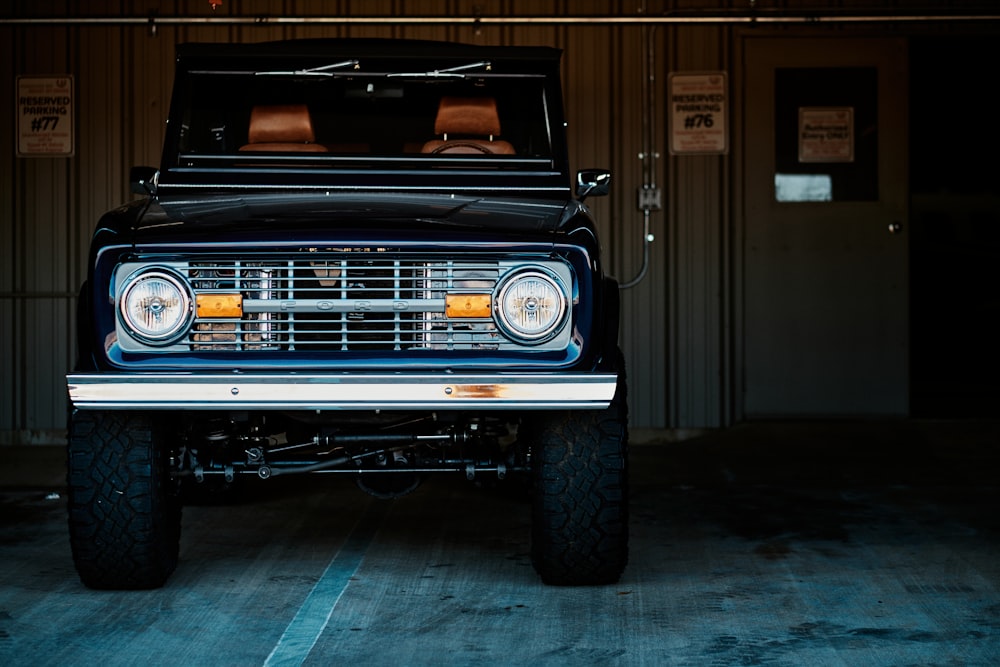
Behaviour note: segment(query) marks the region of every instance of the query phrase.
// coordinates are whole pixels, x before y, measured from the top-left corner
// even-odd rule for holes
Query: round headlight
[[[188,290],[181,278],[171,273],[159,270],[148,270],[131,275],[126,281],[119,303],[120,315],[123,323],[135,337],[149,344],[168,344],[187,331],[193,316],[192,302]]]
[[[567,311],[567,299],[558,282],[548,274],[537,270],[530,270],[514,274],[501,284],[494,300],[497,323],[506,335],[523,343],[541,343],[553,337],[560,329],[564,322]]]

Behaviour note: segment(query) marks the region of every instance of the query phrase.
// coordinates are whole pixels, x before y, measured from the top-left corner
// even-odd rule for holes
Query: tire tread
[[[151,419],[145,414],[77,411],[70,416],[67,472],[70,545],[77,571],[84,584],[94,589],[146,589],[160,587],[174,570],[178,561],[181,508],[168,475],[165,451],[157,441],[158,434]]]

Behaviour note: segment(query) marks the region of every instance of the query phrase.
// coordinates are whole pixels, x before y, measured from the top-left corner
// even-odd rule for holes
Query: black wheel
[[[598,585],[616,583],[619,579],[628,561],[628,486],[627,481],[628,437],[624,371],[620,371],[619,388],[614,402],[605,410],[563,412],[539,416],[524,423],[532,442],[533,504],[532,531],[532,561],[536,570],[547,585]]]
[[[162,586],[177,565],[179,549],[181,506],[169,475],[167,447],[163,441],[163,431],[150,416],[142,413],[74,411],[70,416],[68,456],[69,525],[71,548],[75,566],[85,586],[98,589],[147,589]]]

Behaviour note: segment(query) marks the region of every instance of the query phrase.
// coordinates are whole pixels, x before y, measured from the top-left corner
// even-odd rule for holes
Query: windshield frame
[[[488,47],[489,54],[478,52],[485,47],[417,42],[421,57],[407,55],[408,40],[377,40],[386,50],[372,48],[371,40],[318,40],[332,45],[325,50],[314,39],[267,44],[258,54],[244,45],[215,45],[215,57],[208,56],[207,45],[181,45],[196,48],[197,55],[188,55],[179,47],[173,99],[161,163],[160,186],[165,188],[254,187],[361,189],[503,190],[525,189],[562,193],[570,188],[559,75],[559,50],[542,47]],[[180,129],[197,79],[213,76],[312,81],[318,80],[395,85],[447,85],[447,81],[460,81],[463,85],[487,87],[494,84],[522,85],[527,80],[537,85],[541,95],[539,111],[548,143],[547,155],[359,154],[227,153],[213,154],[185,151]],[[307,56],[295,52],[294,45],[305,42],[314,47]],[[352,45],[356,46],[357,55],[350,55]]]

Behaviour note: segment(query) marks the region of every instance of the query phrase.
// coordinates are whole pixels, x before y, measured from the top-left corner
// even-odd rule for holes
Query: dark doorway
[[[910,51],[910,138],[911,415],[926,418],[994,418],[1000,405],[1000,343],[995,322],[1000,320],[1000,138],[996,125],[991,90],[995,80],[996,46],[986,37],[914,38]]]
[[[908,236],[897,232],[907,224],[906,44],[900,39],[800,39],[748,36],[744,43],[746,72],[744,177],[743,352],[744,356],[743,415],[749,419],[878,416],[908,415]]]

